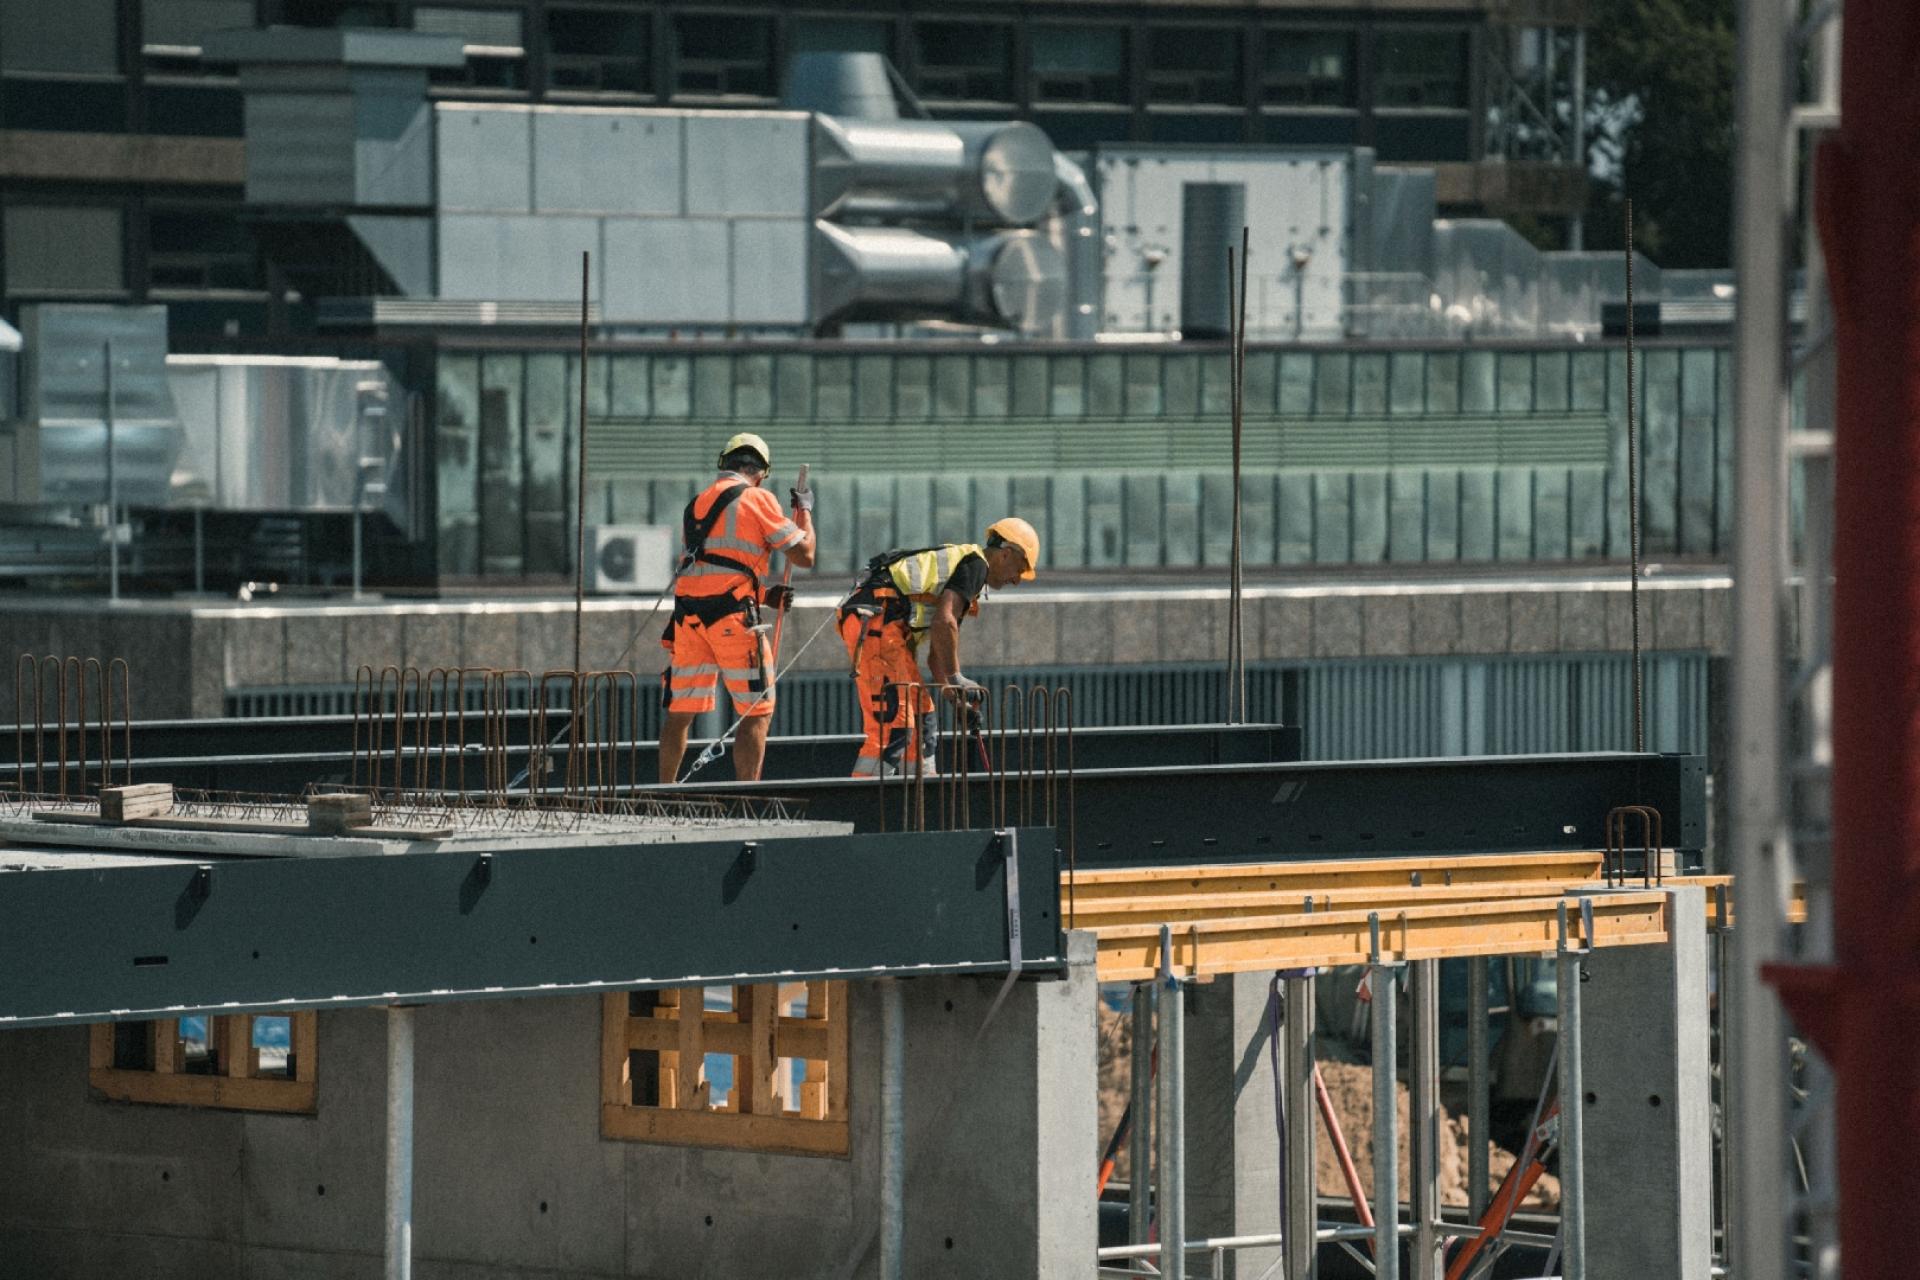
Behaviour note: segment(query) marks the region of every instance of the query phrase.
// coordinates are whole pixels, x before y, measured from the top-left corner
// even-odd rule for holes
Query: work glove
[[[804,490],[795,488],[789,490],[792,510],[811,512],[814,506],[814,493],[809,489]]]
[[[795,597],[794,591],[789,585],[775,584],[766,588],[764,606],[768,609],[783,612],[790,610],[793,605]]]
[[[956,672],[945,687],[946,694],[950,699],[970,705],[978,704],[984,697],[986,691],[981,685],[962,674]]]

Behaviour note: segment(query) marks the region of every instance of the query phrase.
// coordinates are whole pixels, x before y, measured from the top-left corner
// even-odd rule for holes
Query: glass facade
[[[1181,568],[1227,563],[1232,487],[1219,458],[1227,432],[1229,381],[1225,354],[1211,351],[1024,351],[737,347],[726,351],[627,350],[589,361],[589,522],[676,523],[682,505],[711,474],[710,454],[731,431],[757,429],[769,438],[783,473],[800,460],[815,464],[822,570],[847,573],[885,547],[966,536],[1013,509],[1041,528],[1050,568]],[[1249,350],[1245,376],[1249,446],[1241,493],[1248,564],[1274,565],[1623,560],[1627,550],[1624,350],[1593,347]],[[543,576],[569,572],[577,358],[560,352],[441,352],[436,417],[440,571],[444,576]],[[1730,531],[1730,354],[1721,346],[1648,345],[1641,362],[1643,549],[1650,559],[1722,556]]]

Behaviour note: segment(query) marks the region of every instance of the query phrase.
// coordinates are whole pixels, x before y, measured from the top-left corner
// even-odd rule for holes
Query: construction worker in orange
[[[715,706],[715,680],[723,681],[740,724],[734,748],[735,774],[741,781],[759,778],[775,697],[763,610],[790,607],[790,591],[764,586],[776,550],[803,569],[813,563],[816,543],[811,520],[812,494],[805,490],[793,491],[791,519],[765,486],[771,467],[771,451],[761,436],[742,432],[728,439],[719,456],[720,475],[686,507],[683,516],[683,553],[673,585],[674,610],[661,641],[672,657],[661,678],[665,717],[660,737],[659,774],[662,783],[675,782],[694,719]]]
[[[1011,516],[990,525],[984,544],[947,544],[914,550],[892,550],[869,561],[866,578],[839,608],[839,630],[850,655],[866,733],[852,774],[860,778],[915,771],[924,755],[930,773],[934,701],[923,685],[918,663],[919,651],[926,648],[931,684],[952,699],[974,698],[981,687],[961,673],[959,631],[962,620],[976,611],[983,588],[999,589],[1033,579],[1040,556],[1039,538],[1031,523]]]

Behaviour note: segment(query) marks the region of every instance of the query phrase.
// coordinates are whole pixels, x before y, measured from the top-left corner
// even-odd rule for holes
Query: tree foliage
[[[1731,220],[1734,158],[1735,0],[1590,0],[1588,38],[1589,144],[1597,173],[1591,187],[1585,239],[1590,248],[1619,247],[1623,238],[1622,199],[1633,199],[1636,247],[1664,268],[1723,267],[1731,264]]]

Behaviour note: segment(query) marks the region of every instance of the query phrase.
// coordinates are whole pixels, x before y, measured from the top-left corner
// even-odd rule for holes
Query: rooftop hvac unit
[[[669,526],[653,525],[596,525],[591,527],[592,559],[589,563],[592,591],[603,594],[663,592],[672,584],[675,529]]]

